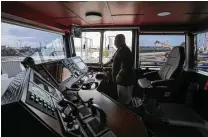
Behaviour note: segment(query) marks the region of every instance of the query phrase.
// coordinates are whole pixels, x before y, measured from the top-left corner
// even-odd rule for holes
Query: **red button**
[[[208,91],[208,79],[205,85],[204,90]]]

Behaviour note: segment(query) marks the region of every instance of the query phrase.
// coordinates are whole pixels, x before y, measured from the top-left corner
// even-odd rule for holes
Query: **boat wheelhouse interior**
[[[62,137],[182,137],[208,137],[208,10],[208,2],[187,1],[116,1],[8,1],[1,1],[1,97],[2,137],[19,136],[25,137],[30,136],[35,137],[39,136]],[[134,63],[133,70],[136,77],[128,80],[133,81],[131,94],[127,87],[125,92],[130,96],[128,103],[123,103],[120,99],[120,95],[116,88],[116,83],[108,82],[111,76],[112,66],[103,65],[110,60],[117,51],[114,42],[118,34],[124,34],[127,46],[132,54]],[[124,87],[118,84],[117,88]]]

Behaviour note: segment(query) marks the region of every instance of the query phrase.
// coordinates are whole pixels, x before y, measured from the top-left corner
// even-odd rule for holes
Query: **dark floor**
[[[151,125],[151,122],[147,124],[145,123],[148,129],[150,129],[154,134],[155,132],[156,137],[204,137],[198,129],[194,127],[187,126],[173,125],[169,125],[171,124],[161,122],[157,123],[152,123]],[[187,122],[200,124],[204,124],[204,120],[195,112],[184,104],[164,103],[160,103],[161,107],[164,111],[163,110],[162,116],[166,118],[166,119],[170,119],[174,121],[183,121]],[[143,117],[144,115],[141,108],[135,108],[131,105],[133,104],[126,105],[120,104],[117,99],[116,94],[114,92],[110,92],[110,90],[106,90],[106,92],[102,92],[102,93],[121,106],[134,113],[139,116]]]
[[[156,137],[203,137],[203,136],[197,128],[190,127],[176,126],[164,124],[162,126],[162,124],[160,125],[157,124],[153,125],[149,125],[148,127],[155,133]]]

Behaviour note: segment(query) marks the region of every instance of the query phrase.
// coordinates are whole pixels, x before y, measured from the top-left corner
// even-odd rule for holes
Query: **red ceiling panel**
[[[139,9],[140,11],[140,6],[142,2],[136,1],[110,1],[109,3],[108,1],[109,8],[112,15],[116,15],[127,14],[140,14]]]
[[[143,19],[143,15],[121,15],[119,16],[112,16],[115,24],[122,25],[137,25],[141,24],[141,22]]]
[[[155,16],[157,17],[153,17],[149,18],[145,16],[144,17],[142,21],[141,19],[141,24],[139,25],[152,25],[150,24],[158,25],[162,25],[177,24],[184,24],[188,21],[189,17],[190,16],[185,15],[181,15],[180,18],[179,16],[171,15],[172,16],[159,17]],[[176,20],[173,18],[179,18]]]
[[[147,24],[145,25],[154,24],[161,24],[159,25],[168,24],[191,24],[198,23],[199,19],[202,19],[204,15],[202,14],[198,14],[196,19],[194,16],[195,15],[187,14],[188,13],[202,13],[202,11],[199,11],[203,9],[202,4],[191,2],[193,3],[187,2],[147,2],[142,4],[145,8],[144,8],[140,11],[144,13],[144,18],[142,22],[142,24]],[[157,16],[157,14],[165,11],[170,11],[172,15],[168,16],[162,17]],[[195,10],[196,6],[197,5],[198,5],[198,9],[200,6],[200,9]]]
[[[185,23],[188,19],[188,17],[184,14],[186,13],[188,8],[188,4],[181,2],[176,3],[172,2],[108,2],[110,9],[110,10],[113,15],[114,23],[117,24],[123,23],[125,22],[129,24],[139,25],[144,24],[150,24],[148,23],[156,24],[160,23],[164,24],[171,23]],[[157,14],[164,11],[171,11],[172,14],[170,16],[164,17],[158,17]],[[124,15],[126,14],[133,14],[131,15]],[[139,15],[136,14],[141,14]],[[117,15],[122,15],[120,16]]]
[[[114,1],[106,2],[102,1],[72,2],[38,1],[34,2],[35,1],[23,1],[21,2],[2,2],[2,11],[17,16],[46,24],[51,26],[55,26],[58,28],[67,28],[72,24],[80,25],[85,26],[98,26],[135,25],[169,25],[167,24],[176,25],[197,24],[205,22],[208,20],[208,2],[181,2],[165,1],[161,2],[151,1],[124,1]],[[88,20],[85,16],[86,12],[98,12],[102,14],[101,20],[96,21]],[[158,17],[157,14],[164,11],[170,11],[172,15],[163,17]]]
[[[111,1],[113,2],[108,2],[110,10],[112,15],[127,14],[143,14],[148,15],[148,14],[152,16],[152,14],[156,15],[159,12],[166,11],[170,11],[174,12],[183,13],[189,12],[189,10],[192,10],[191,5],[191,3],[187,2],[152,2],[154,1],[148,2],[149,1],[144,2],[140,1],[141,2],[136,1],[126,2],[121,2]]]
[[[115,24],[121,24],[125,22],[129,24],[140,25],[152,25],[161,24],[159,25],[166,24],[183,24],[196,23],[201,20],[206,19],[208,14],[208,8],[205,7],[208,7],[207,3],[197,2],[139,2],[133,1],[135,2],[108,2],[113,18]],[[157,14],[166,11],[170,11],[171,15],[170,16],[162,17],[157,16]],[[197,18],[195,15],[187,14],[188,13],[199,13],[201,14],[197,14]],[[127,14],[132,14],[131,16],[129,15],[124,15]],[[139,16],[135,14],[140,14],[140,16]]]
[[[191,4],[188,2],[161,2],[157,1],[159,2],[154,1],[156,2],[143,2],[141,5],[141,7],[140,12],[146,15],[152,15],[152,14],[156,15],[161,12],[167,11],[171,11],[172,13],[183,14],[184,14],[189,11],[189,8],[191,11]]]
[[[98,2],[94,1],[91,1],[87,2],[60,2],[64,5],[69,9],[73,11],[73,12],[79,16],[87,22],[91,24],[111,24],[113,23],[112,18],[110,12],[108,8],[107,2],[100,1]],[[102,19],[97,21],[86,20],[88,19],[86,18],[85,15],[87,12],[92,12],[90,11],[98,12],[102,14]]]
[[[88,23],[78,17],[74,17],[76,18],[60,18],[54,19],[55,21],[65,25],[66,26],[71,27],[69,26],[73,24],[74,25],[78,25],[85,26],[90,25]]]
[[[191,13],[195,13],[208,14],[208,2],[206,1],[207,2],[203,1],[191,1],[193,2],[189,2],[190,8],[189,6],[188,12]]]
[[[66,17],[76,17],[76,15],[72,12],[69,10],[68,10],[62,5],[58,2],[52,1],[38,1],[40,2],[34,1],[23,1],[20,3],[22,3],[40,12],[44,13],[44,14],[49,16],[53,18]]]
[[[61,29],[62,30],[68,29],[67,28],[67,27],[63,25],[56,22],[49,17],[40,12],[39,12],[28,7],[18,2],[1,2],[2,6],[0,7],[2,7],[1,12],[5,13],[19,17],[33,21],[40,23],[57,28]],[[13,19],[15,18],[10,18]]]

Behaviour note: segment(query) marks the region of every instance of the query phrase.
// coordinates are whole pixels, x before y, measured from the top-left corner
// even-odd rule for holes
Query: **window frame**
[[[82,30],[82,32],[100,32],[101,36],[100,34],[100,44],[99,57],[99,61],[96,63],[85,63],[88,65],[93,65],[100,64],[101,57],[100,53],[102,52],[101,49],[103,46],[102,42],[103,44],[102,40],[103,42],[103,31],[101,30]],[[72,39],[71,38],[72,42],[70,43],[74,44],[72,46],[74,50],[75,55],[76,53],[76,49],[74,43],[74,38],[78,38],[76,37],[71,37]],[[80,39],[82,38],[84,37],[80,37]]]

